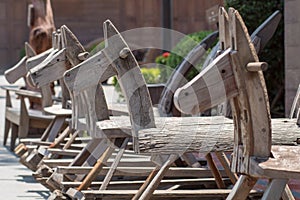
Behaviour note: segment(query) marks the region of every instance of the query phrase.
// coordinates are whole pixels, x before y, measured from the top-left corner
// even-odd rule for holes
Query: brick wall
[[[285,40],[285,103],[286,117],[289,114],[291,107],[292,102],[296,92],[298,86],[300,82],[300,64],[299,60],[300,50],[300,38],[299,40],[300,32],[300,1],[296,0],[285,0]]]
[[[76,35],[83,44],[85,44],[97,38],[103,37],[102,24],[106,19],[110,19],[121,32],[132,28],[150,26],[161,26],[161,1],[159,0],[94,0],[87,0],[83,1],[77,0],[54,0],[52,3],[56,27],[66,24]],[[20,52],[24,45],[24,42],[28,40],[28,29],[26,25],[27,17],[27,4],[30,0],[0,0],[0,23],[1,27],[0,32],[0,73],[18,61]],[[203,1],[195,0],[173,0],[173,19],[174,29],[184,33],[188,33],[215,28],[207,23],[205,13],[207,9],[217,4],[222,4],[223,0],[207,0]]]

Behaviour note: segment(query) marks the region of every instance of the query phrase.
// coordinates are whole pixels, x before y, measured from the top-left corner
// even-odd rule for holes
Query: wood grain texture
[[[265,161],[261,161],[257,159],[256,162],[257,166],[253,168],[252,174],[255,176],[256,175],[260,176],[263,175],[271,178],[288,179],[294,178],[298,179],[300,176],[300,169],[298,165],[295,165],[295,163],[299,162],[299,157],[294,155],[298,155],[300,148],[296,146],[283,146],[273,145],[272,148],[272,153],[274,157],[275,158],[269,158],[269,159]],[[253,165],[255,160],[256,159],[253,159]]]
[[[251,191],[251,190],[257,181],[257,179],[253,177],[245,175],[241,175],[238,180],[237,182],[232,189],[226,199],[229,200],[234,200],[247,199],[247,197]]]
[[[139,151],[137,143],[138,131],[145,128],[155,127],[154,115],[153,113],[152,104],[148,90],[144,79],[139,68],[138,64],[125,41],[114,26],[109,20],[104,23],[104,31],[106,39],[106,48],[103,50],[105,54],[112,62],[114,69],[117,73],[117,78],[127,102],[132,125],[133,138],[134,148],[137,153]],[[125,49],[128,49],[127,56],[122,56],[123,58],[120,57],[120,53]]]
[[[294,99],[290,113],[290,118],[293,118],[295,115],[300,121],[300,83],[299,85]],[[300,122],[299,120],[298,122]]]
[[[61,78],[66,70],[66,63],[65,65],[66,60],[65,49],[61,49],[63,50],[55,50],[51,53],[49,55],[45,60],[29,71],[32,79],[35,84],[40,87],[50,83],[57,80]]]
[[[280,200],[285,189],[287,182],[288,184],[288,179],[274,179],[269,181],[271,182],[268,185],[267,189],[265,191],[263,197],[262,195],[262,200],[266,200],[271,199],[276,200]]]
[[[237,95],[238,91],[234,75],[232,68],[230,57],[230,50],[228,50],[218,57],[206,68],[202,71],[192,80],[184,86],[177,90],[174,96],[174,102],[176,106],[181,112],[191,114],[196,114],[204,111],[223,102],[228,98],[232,98],[233,96]]]
[[[41,63],[42,62],[47,58],[49,54],[53,52],[55,50],[52,48],[49,49],[41,53],[27,59],[26,63],[26,67],[29,72],[33,67],[34,67]]]
[[[254,155],[260,157],[268,157],[270,153],[272,141],[271,140],[271,121],[267,91],[263,75],[261,71],[255,72],[247,72],[245,66],[250,62],[257,62],[259,61],[255,50],[247,31],[247,29],[241,17],[237,11],[233,9],[229,9],[230,28],[231,48],[237,51],[232,56],[234,70],[235,72],[235,76],[239,90],[239,94],[237,97],[238,104],[234,104],[233,106],[238,106],[233,110],[238,110],[241,112],[232,113],[235,119],[240,120],[241,126],[241,132],[236,131],[236,137],[240,137],[242,143],[244,148],[243,155],[238,155],[234,153],[237,158],[241,156],[244,157],[243,163],[239,163],[239,169],[236,171],[247,171],[248,169],[249,156]]]
[[[233,122],[222,117],[194,117],[178,118],[172,117],[174,118],[165,118],[157,119],[157,124],[157,128],[141,130],[139,133],[139,144],[141,153],[171,153],[176,152],[180,154],[191,151],[201,152],[218,151],[232,151],[234,143],[234,127]],[[272,126],[273,134],[272,141],[273,144],[291,145],[296,145],[296,140],[300,131],[299,127],[296,124],[296,119],[291,120],[285,119],[272,119]]]
[[[11,68],[7,70],[6,70],[4,74],[7,81],[12,84],[16,82],[16,81],[22,77],[24,77],[27,73],[27,71],[25,65],[27,58],[27,56],[26,56],[22,58],[16,65]]]
[[[182,63],[178,66],[175,69],[168,80],[160,98],[159,105],[160,112],[164,114],[170,115],[171,113],[172,107],[174,107],[173,102],[173,96],[176,90],[187,82],[186,76],[189,71],[200,61],[205,54],[207,49],[211,48],[213,43],[217,38],[218,32],[214,32],[201,41],[198,45],[193,48],[184,59]]]
[[[185,178],[189,177],[208,178],[213,178],[213,177],[210,170],[209,169],[201,168],[188,168],[174,167],[170,167],[165,176],[168,177],[180,177]],[[119,165],[115,173],[116,176],[147,176],[149,175],[152,170],[153,172],[154,167],[121,167]],[[68,174],[66,173],[75,174],[87,174],[92,168],[93,167],[77,166],[63,166],[59,165],[56,172],[60,174]],[[106,175],[109,169],[109,167],[104,167],[102,171],[98,174],[101,175]],[[220,170],[221,175],[226,178],[226,173],[222,170]],[[51,162],[49,161],[43,161],[46,162]]]
[[[174,198],[200,198],[198,197],[211,199],[212,198],[224,198],[228,195],[231,190],[229,189],[213,189],[205,190],[207,189],[202,189],[200,190],[158,190],[154,191],[152,199],[160,199],[165,198],[163,199]],[[83,190],[85,191],[81,191],[87,199],[89,198],[93,199],[94,198],[107,198],[126,199],[130,199],[136,194],[137,190],[113,190],[95,191]],[[251,191],[252,194],[255,195],[259,196],[260,194],[259,193],[255,191]]]

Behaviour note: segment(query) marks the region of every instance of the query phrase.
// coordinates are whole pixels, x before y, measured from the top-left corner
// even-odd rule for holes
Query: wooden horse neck
[[[234,97],[231,101],[231,105],[233,109],[233,114],[235,126],[235,138],[238,138],[235,142],[235,153],[236,163],[233,164],[236,171],[241,172],[248,172],[249,168],[249,164],[251,157],[260,158],[267,158],[270,156],[271,146],[271,121],[268,97],[263,74],[259,66],[259,61],[253,45],[248,34],[247,29],[241,17],[237,11],[233,9],[229,9],[229,31],[231,42],[232,53],[231,53],[233,69],[235,73],[235,77],[239,92],[238,96]],[[237,161],[242,157],[244,161]]]

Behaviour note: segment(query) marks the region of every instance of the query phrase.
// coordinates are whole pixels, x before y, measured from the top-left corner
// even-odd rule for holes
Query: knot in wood
[[[122,49],[119,53],[119,57],[123,59],[127,58],[128,54],[129,56],[130,50],[128,47],[126,47]]]

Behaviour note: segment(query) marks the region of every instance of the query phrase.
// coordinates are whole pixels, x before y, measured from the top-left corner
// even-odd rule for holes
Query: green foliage
[[[173,70],[172,69],[176,68],[183,60],[192,49],[208,35],[212,32],[210,31],[202,31],[190,34],[185,37],[179,42],[176,45],[170,54],[167,58],[162,55],[157,57],[155,61],[156,61],[156,63],[164,65],[161,70],[161,76],[164,77],[165,82],[171,74]],[[193,78],[201,69],[203,62],[203,61],[197,64],[193,70],[189,73],[188,78],[189,79]]]
[[[150,84],[163,83],[163,80],[161,78],[161,69],[159,68],[141,68],[141,71],[144,78],[147,84]],[[113,77],[112,82],[112,83],[115,87],[116,91],[120,93],[121,91],[121,89],[116,77]],[[121,96],[120,96],[121,98],[123,97]]]
[[[151,84],[159,83],[163,82],[161,80],[161,72],[160,68],[141,68],[141,71],[143,75],[146,82],[146,83]]]
[[[22,48],[19,53],[20,58],[24,58],[22,57],[26,56],[25,48]]]
[[[276,32],[262,52],[259,53],[259,57],[261,61],[266,61],[269,65],[268,70],[264,73],[266,81],[271,108],[272,117],[284,117],[284,96],[281,92],[284,88],[284,37],[283,32],[284,30],[283,21],[282,19]],[[250,34],[268,17],[276,10],[280,10],[283,15],[283,0],[271,0],[267,1],[255,0],[250,1],[240,0],[226,0],[226,7],[232,7],[238,10],[244,20]]]
[[[171,67],[174,68],[182,62],[184,57],[186,57],[189,52],[200,42],[208,35],[212,32],[210,31],[202,31],[194,33],[188,35],[181,40],[175,47],[172,51],[170,55],[168,60],[167,60],[166,64]]]
[[[90,52],[90,56],[94,55],[95,54],[105,48],[105,41],[102,41],[102,42],[94,44],[88,51]]]

